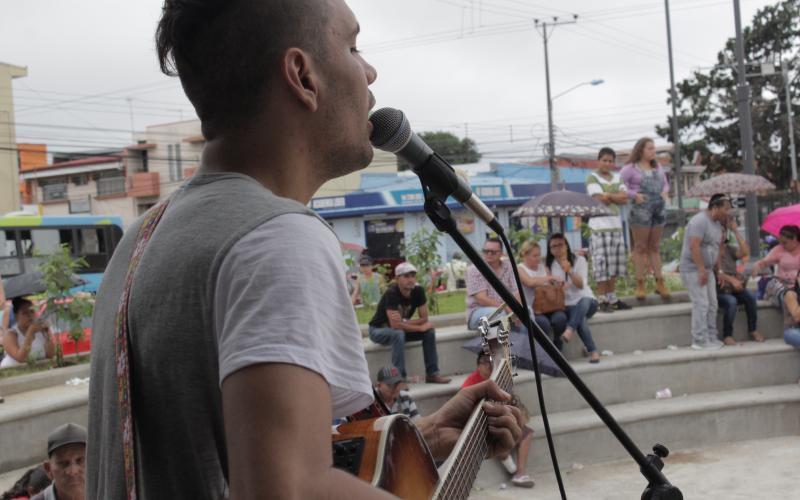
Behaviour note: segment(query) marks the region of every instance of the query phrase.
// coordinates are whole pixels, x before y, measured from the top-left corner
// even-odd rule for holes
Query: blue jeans
[[[567,326],[568,317],[566,311],[555,311],[553,312],[536,316],[535,320],[545,332],[552,336],[554,345],[560,350],[562,350],[564,343],[561,337]]]
[[[435,333],[435,329],[430,329],[424,332],[406,332],[402,330],[385,327],[377,327],[369,326],[369,336],[370,340],[378,344],[385,345],[391,345],[392,355],[392,363],[401,373],[404,378],[406,377],[405,360],[405,354],[404,350],[406,341],[422,341],[423,353],[426,372],[427,376],[435,375],[439,373],[438,364],[438,357],[436,345]]]
[[[800,348],[800,328],[796,327],[788,328],[784,331],[784,339],[786,343],[796,348]]]
[[[748,332],[751,333],[757,330],[757,306],[756,299],[753,293],[748,290],[737,291],[739,292],[725,293],[718,293],[717,299],[719,307],[722,312],[723,318],[723,336],[728,337],[732,336],[733,330],[733,326],[737,310],[739,304],[744,304],[746,313],[748,325]]]
[[[596,312],[598,307],[598,303],[595,299],[587,297],[582,297],[577,304],[570,306],[566,306],[566,313],[568,317],[567,326],[577,332],[589,353],[597,351],[597,349],[588,326],[588,319],[592,317]]]

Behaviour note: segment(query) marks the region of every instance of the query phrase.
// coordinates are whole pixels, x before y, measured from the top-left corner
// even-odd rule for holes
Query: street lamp
[[[547,82],[548,126],[549,138],[548,151],[549,163],[551,174],[551,191],[555,191],[558,189],[559,175],[555,161],[555,154],[554,133],[552,104],[554,100],[580,87],[588,85],[595,86],[605,83],[603,79],[596,79],[589,81],[580,83],[550,98],[549,69],[549,64],[546,70]]]

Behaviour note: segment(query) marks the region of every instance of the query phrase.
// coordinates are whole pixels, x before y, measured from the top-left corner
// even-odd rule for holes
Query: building
[[[97,215],[118,215],[128,225],[149,208],[167,197],[197,170],[205,140],[201,133],[200,120],[191,120],[148,126],[144,131],[135,135],[136,143],[111,151],[83,152],[79,154],[53,155],[53,163],[47,163],[47,152],[44,145],[20,145],[20,161],[23,165],[20,191],[26,203],[37,204],[42,215],[63,215],[73,213],[89,213]],[[397,173],[395,156],[376,150],[374,159],[368,168],[328,182],[318,191],[318,196],[342,196],[359,189],[363,172],[386,174]]]
[[[0,214],[18,210],[20,205],[20,198],[18,181],[19,171],[18,156],[16,150],[16,138],[15,115],[13,100],[13,89],[12,80],[27,76],[27,68],[0,62],[0,139],[0,179]]]
[[[424,211],[424,197],[418,178],[410,171],[395,174],[367,172],[362,175],[361,190],[349,194],[337,196],[315,197],[310,206],[325,218],[345,245],[357,248],[363,247],[375,259],[402,259],[402,244],[406,234],[412,234],[423,228],[434,230]],[[539,163],[497,163],[482,165],[456,166],[472,173],[469,179],[472,190],[493,210],[504,227],[527,227],[540,234],[552,232],[554,222],[547,219],[523,220],[513,217],[513,212],[532,198],[550,191],[550,172],[547,162]],[[491,232],[485,224],[452,201],[449,205],[460,231],[474,247],[479,247]],[[587,160],[582,166],[560,166],[560,177],[566,189],[585,193],[585,180],[589,171],[594,168],[596,162]],[[582,221],[578,218],[565,218],[564,229],[572,246],[582,247],[580,229]],[[448,261],[459,247],[448,237],[440,239],[439,254],[443,261]]]

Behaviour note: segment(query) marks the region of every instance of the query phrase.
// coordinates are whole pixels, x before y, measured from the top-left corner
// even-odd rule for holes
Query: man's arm
[[[329,387],[323,378],[311,370],[288,364],[257,364],[237,371],[226,378],[222,385],[223,408],[229,465],[230,497],[238,499],[274,498],[287,499],[307,499],[312,498],[340,499],[394,498],[387,493],[377,490],[350,474],[333,467],[331,448],[331,399]]]
[[[424,332],[432,327],[428,321],[420,322],[420,320],[411,320],[403,319],[398,310],[389,309],[387,308],[386,312],[390,328],[401,330],[407,332]]]
[[[707,271],[702,256],[701,247],[702,237],[690,237],[690,251],[692,260],[698,269],[699,277],[699,281],[701,285],[706,285],[708,278]]]

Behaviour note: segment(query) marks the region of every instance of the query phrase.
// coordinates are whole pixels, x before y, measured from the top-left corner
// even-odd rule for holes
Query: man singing
[[[125,235],[108,266],[95,308],[90,399],[87,498],[110,500],[130,498],[133,487],[138,498],[246,499],[253,498],[385,498],[389,495],[332,466],[329,422],[371,404],[372,392],[361,337],[346,286],[338,240],[328,225],[306,206],[323,182],[365,167],[372,159],[368,114],[375,101],[368,88],[377,75],[357,50],[358,22],[343,0],[166,0],[155,37],[162,70],[177,74],[201,121],[206,144],[198,172],[171,199],[155,229],[138,221]],[[504,402],[511,398],[490,381],[461,392],[432,415],[421,418],[417,425],[437,460],[448,456],[473,406],[483,397]],[[487,404],[491,454],[507,453],[521,437],[521,413],[503,404]],[[137,239],[151,236],[143,250],[135,250]],[[125,280],[130,266],[136,266],[131,280]],[[122,433],[123,426],[132,425],[133,433]]]

